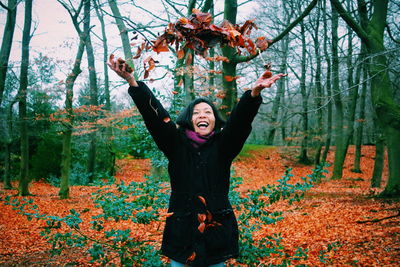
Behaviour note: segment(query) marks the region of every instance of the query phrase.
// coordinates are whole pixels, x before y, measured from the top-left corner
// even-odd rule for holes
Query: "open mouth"
[[[199,122],[198,124],[197,122],[197,127],[201,129],[206,129],[209,125],[209,123],[205,122]]]

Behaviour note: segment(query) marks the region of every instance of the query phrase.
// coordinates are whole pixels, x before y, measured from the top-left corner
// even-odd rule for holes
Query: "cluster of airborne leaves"
[[[218,45],[223,46],[227,45],[231,47],[236,47],[239,55],[244,50],[253,55],[257,54],[258,50],[263,51],[267,49],[269,45],[269,41],[264,36],[258,37],[253,41],[250,36],[252,29],[257,29],[256,25],[252,20],[248,20],[242,25],[235,25],[225,20],[218,26],[212,23],[212,15],[209,13],[204,13],[194,8],[189,18],[184,17],[180,18],[176,23],[169,23],[163,34],[159,36],[156,40],[149,42],[144,42],[140,44],[134,59],[141,56],[142,51],[151,49],[157,53],[170,51],[170,47],[174,46],[178,59],[182,59],[185,55],[185,51],[189,49],[193,50],[197,54],[210,61],[222,61],[229,62],[228,58],[222,56],[208,57],[207,54],[208,49]],[[156,61],[150,56],[144,60],[145,68],[145,78],[147,78],[150,72],[155,66]]]
[[[107,228],[107,222],[113,221],[117,222],[126,221],[126,225],[138,224],[142,225],[157,221],[161,223],[168,216],[163,213],[167,206],[169,191],[167,184],[150,177],[144,182],[133,182],[127,185],[122,182],[109,181],[99,184],[99,189],[92,195],[93,203],[102,211],[92,216],[91,227],[96,234],[83,231],[81,226],[84,222],[81,218],[81,214],[75,210],[71,210],[67,216],[62,217],[42,214],[31,198],[20,201],[15,198],[7,198],[6,202],[28,218],[46,221],[41,233],[52,245],[52,252],[57,255],[70,248],[81,248],[89,254],[92,262],[97,262],[103,264],[115,263],[117,257],[119,265],[126,266],[138,265],[143,266],[164,266],[153,240],[146,240],[134,235],[129,227],[122,229]],[[307,250],[299,247],[294,255],[287,254],[281,243],[282,238],[278,235],[264,237],[260,239],[255,239],[254,234],[262,225],[271,224],[283,219],[281,212],[271,212],[267,210],[269,206],[279,201],[286,201],[290,204],[295,201],[300,201],[306,191],[323,177],[325,170],[317,168],[300,183],[290,184],[291,173],[289,168],[282,179],[278,180],[278,185],[269,185],[257,190],[250,190],[245,195],[241,194],[236,190],[241,183],[241,178],[232,178],[230,197],[233,206],[238,214],[240,237],[240,257],[237,261],[251,266],[257,264],[260,258],[267,257],[272,254],[281,256],[281,266],[288,266],[294,261],[307,258]],[[326,261],[326,252],[321,251],[320,258],[321,262]]]

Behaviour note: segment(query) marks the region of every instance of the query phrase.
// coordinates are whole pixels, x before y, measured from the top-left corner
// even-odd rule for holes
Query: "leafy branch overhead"
[[[184,17],[180,18],[176,23],[170,23],[163,34],[153,41],[141,44],[138,48],[137,53],[134,57],[135,59],[140,57],[143,50],[147,50],[151,49],[157,53],[170,51],[170,46],[175,45],[175,50],[179,60],[185,56],[185,50],[190,49],[194,50],[196,54],[200,55],[210,61],[222,61],[229,62],[228,58],[220,56],[212,57],[207,56],[208,49],[214,47],[218,44],[222,47],[226,45],[237,48],[237,53],[240,54],[245,51],[252,55],[256,55],[259,51],[264,51],[268,48],[270,41],[263,37],[258,37],[253,41],[250,37],[252,29],[258,29],[253,20],[248,20],[241,26],[236,24],[234,25],[227,21],[223,21],[220,26],[212,24],[212,15],[209,13],[204,13],[194,8],[189,18]],[[145,64],[145,78],[147,78],[150,71],[154,68],[154,64],[149,64],[149,67],[146,67],[146,62],[154,62],[154,60],[147,58]]]

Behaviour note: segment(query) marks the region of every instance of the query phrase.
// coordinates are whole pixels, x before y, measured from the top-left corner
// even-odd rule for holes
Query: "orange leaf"
[[[241,76],[234,76],[227,75],[223,77],[225,78],[224,79],[229,82],[231,82],[239,78]]]
[[[186,65],[191,65],[193,60],[192,53],[188,53],[186,60]]]
[[[200,223],[200,225],[198,227],[198,229],[200,233],[204,233],[206,226],[204,222]]]
[[[206,202],[205,198],[201,196],[198,196],[198,197],[202,203],[206,206],[207,205]]]
[[[268,48],[269,44],[268,40],[265,39],[265,37],[258,37],[256,40],[256,44],[257,48],[258,48],[262,51],[264,51]]]
[[[178,59],[182,59],[184,57],[185,53],[183,49],[180,49],[177,53],[177,55]]]
[[[207,217],[206,218],[206,214],[198,214],[198,219],[199,223],[201,223],[205,221]]]
[[[187,259],[187,261],[194,261],[195,257],[196,259],[196,254],[194,251]]]
[[[210,211],[207,210],[206,212],[207,214],[207,221],[210,221],[208,222],[212,221],[212,217],[213,217]]]

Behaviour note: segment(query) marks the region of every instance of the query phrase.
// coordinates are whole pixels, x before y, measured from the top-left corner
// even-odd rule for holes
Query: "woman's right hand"
[[[126,61],[121,58],[115,59],[114,55],[110,53],[109,59],[108,66],[122,78],[126,80],[129,84],[130,86],[134,86],[137,87],[138,85],[133,75],[133,70],[126,62]]]

